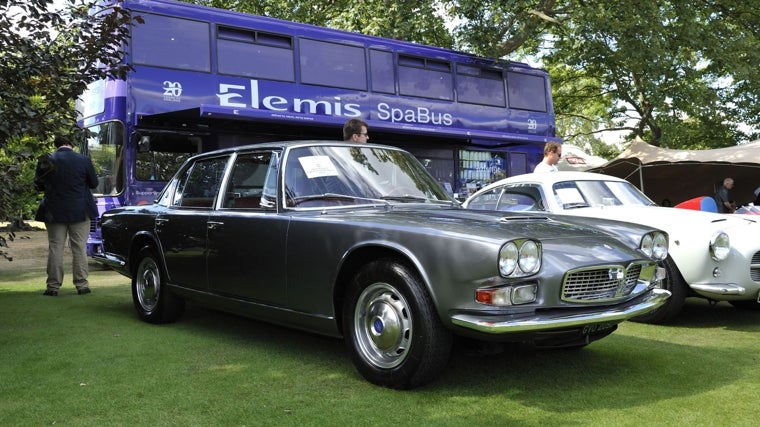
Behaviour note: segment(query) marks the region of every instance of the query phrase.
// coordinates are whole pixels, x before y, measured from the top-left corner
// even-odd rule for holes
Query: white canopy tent
[[[584,151],[579,147],[568,144],[562,144],[562,156],[557,165],[557,168],[562,171],[584,171],[590,168],[602,165],[607,162],[604,158],[596,156],[590,155]]]
[[[589,171],[607,174],[623,178],[634,184],[658,204],[675,204],[700,196],[712,196],[725,177],[732,177],[736,184],[730,194],[740,205],[755,200],[754,190],[760,186],[760,141],[724,148],[705,150],[678,150],[655,147],[637,139],[622,153],[616,158],[600,166],[589,169]]]

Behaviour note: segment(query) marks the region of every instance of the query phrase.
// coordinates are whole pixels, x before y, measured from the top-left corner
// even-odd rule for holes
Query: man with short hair
[[[544,151],[544,158],[534,169],[534,173],[541,172],[554,172],[558,171],[557,165],[562,155],[562,147],[560,143],[554,142],[549,142],[545,144]]]
[[[42,295],[57,296],[64,278],[63,252],[68,238],[73,257],[73,282],[79,295],[90,294],[88,278],[88,261],[86,251],[86,244],[90,227],[90,220],[97,217],[97,207],[91,191],[98,186],[98,179],[91,160],[86,156],[73,151],[74,144],[65,136],[56,136],[54,140],[55,152],[42,158],[38,163],[34,179],[34,186],[37,191],[44,191],[44,196],[35,219],[45,222],[49,242],[48,255],[46,289]]]
[[[343,137],[344,141],[349,142],[355,142],[364,143],[368,142],[369,138],[368,131],[368,127],[367,123],[359,119],[354,119],[347,120],[343,127]]]

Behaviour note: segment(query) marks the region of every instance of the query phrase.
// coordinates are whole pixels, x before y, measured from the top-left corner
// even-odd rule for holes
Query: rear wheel
[[[662,282],[660,287],[671,292],[670,298],[659,308],[644,315],[636,317],[630,320],[643,323],[656,324],[664,324],[673,320],[681,311],[685,301],[688,290],[686,283],[674,262],[669,255],[664,262],[667,277]]]
[[[346,343],[353,362],[359,372],[369,381],[375,384],[391,388],[404,389],[420,386],[436,378],[448,363],[452,345],[452,336],[442,325],[428,293],[416,275],[409,268],[390,260],[377,260],[362,268],[349,285],[343,309],[343,321]]]
[[[159,324],[173,322],[180,318],[184,310],[184,300],[171,292],[166,285],[162,267],[155,250],[146,246],[139,251],[137,259],[137,267],[132,279],[132,293],[134,306],[140,318],[146,322]]]

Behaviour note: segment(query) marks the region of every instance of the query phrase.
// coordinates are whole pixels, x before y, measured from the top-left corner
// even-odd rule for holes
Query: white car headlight
[[[540,270],[542,256],[540,243],[529,239],[508,242],[503,245],[500,251],[498,265],[500,274],[504,277],[522,277],[534,274]]]
[[[722,232],[718,232],[711,238],[709,246],[711,256],[714,260],[719,261],[726,259],[730,251],[730,241],[729,237],[726,233]]]

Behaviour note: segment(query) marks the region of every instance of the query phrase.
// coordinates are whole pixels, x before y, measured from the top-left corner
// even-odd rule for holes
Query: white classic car
[[[665,263],[668,278],[661,283],[672,295],[668,302],[659,309],[635,320],[650,323],[664,323],[673,319],[680,311],[687,297],[701,297],[713,301],[726,301],[737,307],[760,310],[760,225],[755,217],[746,215],[720,214],[658,206],[629,182],[613,176],[587,172],[552,172],[523,174],[498,181],[487,186],[475,193],[463,203],[467,209],[507,211],[546,211],[557,214],[612,219],[657,227],[667,232],[670,238],[669,255]]]

